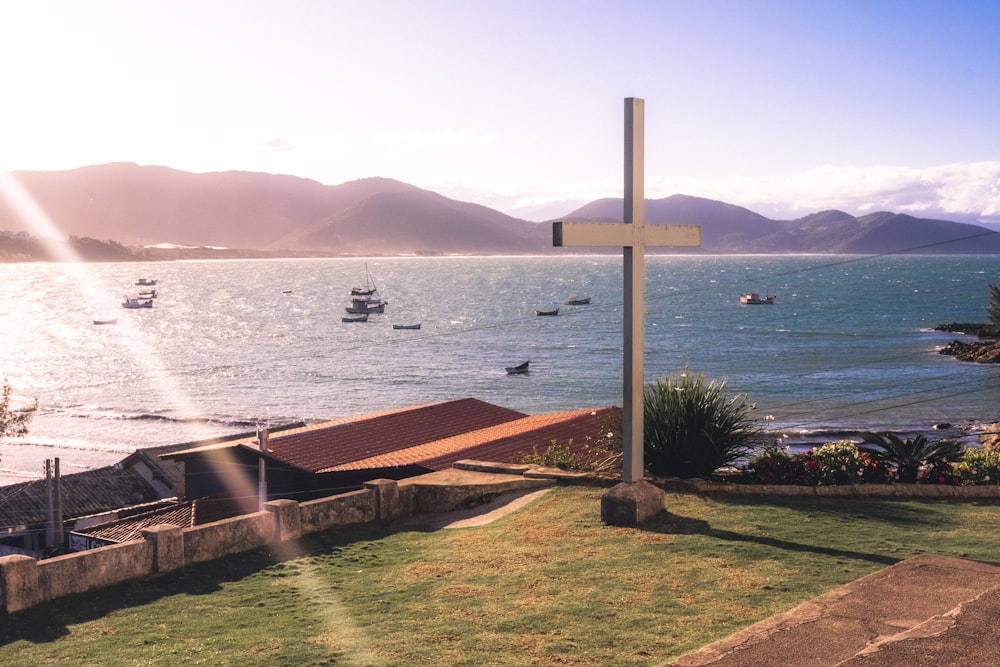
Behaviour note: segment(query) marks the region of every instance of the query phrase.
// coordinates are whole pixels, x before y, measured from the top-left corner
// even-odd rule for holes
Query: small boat
[[[740,296],[740,304],[752,305],[773,304],[775,299],[775,295],[763,295],[753,292],[748,292],[747,294]]]
[[[158,296],[156,290],[148,290],[139,292],[138,297],[140,299],[154,299]]]
[[[420,330],[421,326],[420,322],[415,324],[406,325],[400,324],[393,324],[392,326],[394,330]]]
[[[136,281],[135,285],[140,286],[153,286],[157,284],[157,282],[155,279],[141,278]]]
[[[117,318],[110,318],[112,319],[97,320],[93,320],[93,325],[110,325],[117,324]]]
[[[537,309],[534,311],[537,316],[557,316],[559,313],[559,308],[555,308],[557,309],[546,311]]]
[[[122,307],[127,309],[148,308],[153,308],[153,300],[141,300],[137,298],[125,296],[125,301],[122,302]]]
[[[508,367],[505,368],[506,373],[511,375],[524,374],[529,372],[529,366],[530,360],[516,366]]]
[[[573,306],[586,305],[590,304],[591,301],[591,297],[580,298],[572,297],[563,303],[565,305],[569,305]]]
[[[368,322],[368,314],[362,314],[358,315],[346,317],[342,317],[342,322],[348,323],[363,322]]]
[[[293,291],[289,289],[290,290],[283,290],[282,294],[291,294]]]

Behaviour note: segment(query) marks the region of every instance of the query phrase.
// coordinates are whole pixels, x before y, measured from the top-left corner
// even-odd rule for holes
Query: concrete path
[[[965,666],[1000,665],[1000,630],[995,621],[1000,618],[1000,566],[952,558],[919,556],[881,570],[807,602],[790,611],[765,621],[668,664],[686,667],[724,667],[772,665],[866,667],[930,666],[959,665]]]
[[[545,488],[524,489],[507,492],[500,495],[488,502],[471,508],[441,513],[413,515],[400,520],[398,526],[406,528],[418,528],[422,530],[433,530],[453,528],[462,528],[486,525],[523,507],[550,491],[552,487]]]

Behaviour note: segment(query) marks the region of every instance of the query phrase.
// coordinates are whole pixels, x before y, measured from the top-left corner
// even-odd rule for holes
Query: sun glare
[[[99,279],[70,244],[64,242],[66,235],[34,199],[14,175],[6,171],[0,171],[0,197],[6,200],[33,236],[43,243],[62,271],[67,275],[69,288],[76,291],[76,300],[87,313],[101,313],[108,303],[108,295],[114,291]],[[125,319],[113,330],[120,348],[126,350],[131,358],[143,372],[152,391],[158,392],[163,403],[173,406],[182,417],[198,417],[200,412],[164,366],[155,350],[130,321]],[[253,499],[252,507],[246,507],[245,511],[257,511],[256,490],[248,480],[237,472],[223,477],[233,497],[241,500],[241,505],[249,504],[249,498]],[[197,439],[207,439],[213,435],[206,427],[195,425],[200,432]],[[50,344],[59,344],[61,338],[72,337],[68,331],[60,338],[59,332],[48,332],[57,338]],[[224,466],[225,470],[239,470],[234,459]],[[44,407],[45,399],[43,395],[40,400]]]

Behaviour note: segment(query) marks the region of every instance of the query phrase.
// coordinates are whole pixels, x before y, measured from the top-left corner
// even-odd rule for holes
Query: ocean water
[[[184,442],[295,421],[311,423],[393,408],[470,396],[529,413],[622,404],[622,261],[620,256],[558,257],[431,257],[169,262],[133,264],[0,264],[0,374],[13,385],[15,405],[37,398],[40,406],[26,438],[0,442],[0,485],[41,476],[46,458],[59,457],[63,473],[114,463],[138,447]],[[746,394],[775,438],[794,443],[832,439],[847,429],[923,430],[943,421],[972,430],[1000,419],[1000,367],[961,363],[936,351],[957,336],[932,331],[940,322],[985,321],[990,282],[1000,282],[1000,256],[651,256],[646,263],[646,380],[688,370],[726,381],[732,394]],[[366,264],[388,306],[364,324],[342,323],[349,287],[364,285]],[[140,276],[158,280],[154,308],[125,311],[119,304]],[[738,296],[750,290],[778,295],[774,306],[740,306]],[[504,368],[530,359],[531,373],[509,377]],[[589,307],[560,305],[572,295],[592,297]],[[535,317],[534,309],[558,308],[559,317]],[[391,325],[420,322],[421,330],[394,330]],[[115,325],[93,325],[93,319],[118,318]]]

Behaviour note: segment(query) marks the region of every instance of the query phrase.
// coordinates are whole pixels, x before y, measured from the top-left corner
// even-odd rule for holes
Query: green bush
[[[996,484],[1000,483],[1000,450],[980,448],[967,448],[963,460],[955,465],[954,469],[964,484],[973,485]]]
[[[726,380],[706,382],[703,373],[695,377],[686,369],[677,379],[668,377],[647,385],[644,389],[644,454],[647,471],[652,475],[709,478],[719,467],[734,464],[745,459],[762,442],[762,431],[750,415],[754,407],[743,394],[727,398]]]
[[[861,450],[856,443],[847,440],[824,444],[812,452],[818,463],[818,483],[825,485],[864,483],[884,483],[891,480],[891,472],[884,462]]]

